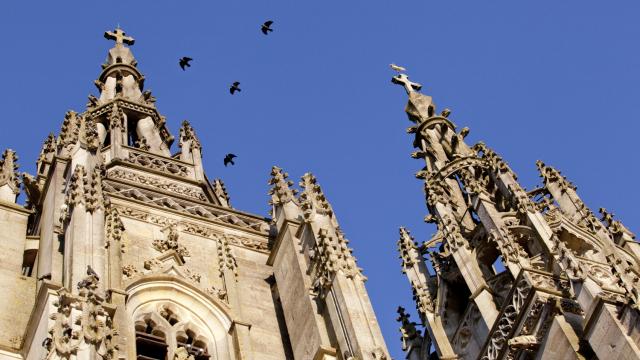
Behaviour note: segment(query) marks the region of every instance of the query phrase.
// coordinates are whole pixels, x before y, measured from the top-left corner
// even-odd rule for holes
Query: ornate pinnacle
[[[310,220],[313,213],[331,216],[333,215],[333,211],[324,194],[314,175],[310,173],[306,173],[301,179],[302,180],[299,184],[303,189],[300,198],[301,207],[303,211],[306,220]]]
[[[123,129],[124,127],[124,117],[116,102],[114,102],[112,106],[110,115],[109,116],[109,120],[110,128],[113,129],[118,128]]]
[[[17,161],[18,159],[16,153],[10,149],[6,149],[3,154],[0,163],[0,187],[8,185],[13,192],[17,195],[20,191],[20,178],[18,172],[17,173],[18,167]]]
[[[272,166],[271,176],[272,176],[268,183],[272,185],[272,187],[267,194],[272,195],[271,204],[275,205],[284,204],[290,201],[294,201],[295,199],[296,190],[289,187],[293,185],[293,181],[288,180],[288,174],[282,171],[282,169],[276,166]]]
[[[202,148],[201,144],[195,133],[195,131],[187,120],[183,120],[179,133],[180,138],[180,142],[179,144],[181,148],[185,142],[190,141],[190,145],[191,149],[197,148],[200,149]]]
[[[225,186],[221,179],[214,179],[213,186],[213,190],[219,201],[221,202],[222,206],[229,207],[231,207],[230,202],[230,198],[228,194]]]
[[[408,350],[411,344],[415,339],[419,338],[419,333],[416,328],[417,323],[410,321],[410,316],[402,306],[399,306],[397,310],[398,314],[397,321],[401,323],[400,329],[402,346],[402,350],[404,351]]]
[[[565,192],[570,189],[576,190],[576,187],[563,176],[559,173],[561,172],[550,166],[548,166],[543,162],[539,160],[535,162],[540,174],[540,175],[544,180],[546,184],[551,183],[557,183],[561,190]]]
[[[66,112],[65,116],[58,139],[58,145],[61,149],[66,146],[75,144],[78,139],[79,134],[80,130],[80,124],[78,114],[74,111],[70,110]]]
[[[417,245],[413,237],[411,237],[410,233],[405,227],[400,227],[399,231],[400,237],[397,243],[398,245],[399,257],[402,261],[403,272],[406,272],[406,269],[416,264],[419,260],[418,256]]]
[[[107,31],[104,33],[104,37],[109,40],[114,40],[116,44],[117,48],[123,46],[123,44],[132,45],[133,45],[135,41],[134,37],[126,36],[126,34],[121,28],[117,27],[114,31]]]
[[[614,214],[608,211],[604,208],[600,208],[599,211],[602,216],[601,220],[609,231],[616,241],[626,235],[629,240],[635,239],[635,235],[625,226],[618,220],[614,219]]]

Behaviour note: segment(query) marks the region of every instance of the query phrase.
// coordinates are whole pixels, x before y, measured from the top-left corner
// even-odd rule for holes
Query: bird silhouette
[[[403,67],[395,64],[393,63],[391,63],[390,66],[393,70],[399,73],[402,72],[406,71],[406,68]]]
[[[191,66],[190,62],[194,59],[187,57],[183,57],[179,60],[179,64],[183,71],[185,70],[185,67],[191,67]]]
[[[87,265],[87,270],[86,272],[88,276],[93,276],[97,279],[95,280],[99,280],[99,278],[98,274],[94,271],[90,265]]]
[[[265,22],[264,22],[261,27],[261,30],[264,35],[268,35],[269,32],[274,32],[272,31],[274,30],[269,27],[273,24],[273,21],[269,20]]]
[[[239,88],[240,82],[237,81],[233,83],[229,90],[232,95],[237,91],[239,92],[242,90]]]
[[[234,158],[238,157],[234,154],[230,153],[225,156],[223,161],[225,167],[229,165],[227,164],[235,165],[233,158]]]

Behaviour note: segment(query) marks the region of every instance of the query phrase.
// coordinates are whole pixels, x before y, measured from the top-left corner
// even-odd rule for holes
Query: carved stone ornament
[[[268,183],[273,186],[271,188],[269,191],[269,195],[271,195],[271,204],[275,205],[282,204],[286,203],[290,201],[295,201],[295,195],[297,190],[289,188],[293,185],[293,181],[288,180],[288,174],[282,171],[282,169],[276,166],[273,166],[271,172],[271,178]]]
[[[98,355],[103,359],[113,359],[117,358],[118,347],[116,339],[118,332],[114,327],[111,317],[104,308],[105,296],[98,289],[98,277],[92,274],[78,283],[79,296],[71,295],[64,287],[57,292],[58,298],[54,303],[56,310],[51,316],[52,324],[49,330],[49,337],[42,343],[48,352],[47,359],[71,359],[88,346],[93,347]]]
[[[310,221],[315,214],[331,216],[333,215],[333,211],[323,192],[314,175],[310,173],[306,173],[302,178],[302,180],[299,185],[301,186],[303,190],[299,197],[300,207],[303,212],[305,220]]]
[[[18,167],[17,161],[18,159],[15,152],[10,149],[8,149],[3,152],[2,156],[2,160],[0,162],[0,187],[8,185],[15,194],[19,194],[20,190],[20,177],[17,171]]]
[[[122,273],[124,278],[126,279],[130,279],[136,277],[140,275],[140,272],[135,265],[130,264],[122,267]]]
[[[165,181],[155,177],[144,175],[121,169],[115,169],[107,174],[109,178],[119,179],[129,181],[133,183],[144,185],[163,190],[202,201],[206,201],[206,197],[204,193],[201,189],[195,187],[183,185],[175,182]]]
[[[517,318],[531,290],[531,288],[526,279],[520,279],[516,284],[508,303],[504,305],[504,309],[501,311],[500,316],[496,319],[497,325],[494,326],[486,342],[486,346],[481,355],[479,360],[497,360],[504,349],[506,349],[508,340]]]
[[[406,313],[405,309],[400,305],[397,310],[398,314],[397,321],[401,323],[400,330],[401,335],[402,349],[405,351],[414,345],[417,344],[417,340],[420,338],[420,334],[416,328],[416,323],[410,320],[410,315]]]
[[[186,166],[171,160],[150,154],[131,151],[129,153],[129,157],[125,160],[131,163],[139,165],[149,169],[157,170],[163,172],[183,177],[187,177],[190,173],[188,168]]]
[[[224,302],[228,302],[228,295],[226,290],[217,288],[214,286],[212,286],[206,289],[207,293]]]
[[[185,257],[189,257],[190,253],[187,248],[183,245],[179,243],[179,233],[176,225],[170,225],[166,231],[166,236],[162,239],[157,239],[152,242],[153,246],[157,251],[162,252],[173,250],[181,256]]]

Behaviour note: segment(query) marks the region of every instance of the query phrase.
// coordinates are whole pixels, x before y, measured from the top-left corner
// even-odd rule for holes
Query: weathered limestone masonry
[[[398,308],[403,346],[408,360],[430,359],[640,359],[640,325],[638,309],[640,302],[639,263],[640,247],[629,230],[604,209],[600,209],[603,218],[599,221],[577,195],[575,187],[556,170],[538,161],[537,166],[543,179],[543,186],[527,192],[520,186],[514,173],[498,155],[482,142],[469,147],[464,140],[469,128],[458,130],[449,119],[448,108],[437,114],[431,97],[419,93],[421,85],[410,81],[404,73],[392,78],[393,83],[403,86],[409,97],[406,112],[414,125],[406,130],[415,136],[413,158],[424,160],[426,166],[415,175],[424,181],[428,214],[424,221],[438,225],[433,238],[421,244],[416,243],[407,230],[401,227],[398,245],[403,271],[408,277],[424,329],[422,336],[403,308]],[[430,262],[430,268],[425,263],[425,256]]]
[[[184,121],[178,134],[179,153],[169,152],[174,140],[156,106],[152,92],[143,90],[144,79],[128,46],[135,41],[118,28],[104,37],[115,41],[96,83],[100,96],[90,95],[85,112],[68,111],[58,135],[48,135],[39,157],[35,175],[17,173],[17,157],[11,149],[4,152],[0,168],[0,287],[0,359],[75,359],[312,360],[378,360],[390,359],[364,286],[365,279],[354,258],[334,214],[312,174],[303,175],[300,196],[296,197],[284,173],[275,166],[272,173],[273,220],[233,209],[222,180],[209,181],[202,166],[202,146],[189,122]],[[16,204],[22,182],[26,195],[26,206]]]

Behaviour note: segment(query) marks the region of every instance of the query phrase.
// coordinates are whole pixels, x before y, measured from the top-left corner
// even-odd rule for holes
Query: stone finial
[[[213,190],[215,195],[220,202],[222,206],[227,207],[231,207],[230,200],[230,198],[228,194],[225,186],[222,180],[220,179],[214,179],[213,186]]]
[[[299,198],[304,217],[309,222],[314,214],[324,215],[332,217],[333,211],[314,175],[310,173],[306,173],[301,179],[302,180],[299,184],[303,190],[302,191]]]
[[[134,38],[126,35],[126,34],[121,28],[117,27],[114,31],[107,31],[104,33],[104,37],[109,40],[114,40],[117,47],[123,46],[123,44],[132,45],[134,44],[135,40]]]
[[[109,116],[109,125],[111,129],[119,128],[122,129],[124,128],[124,115],[122,111],[118,106],[117,103],[114,102],[112,106],[110,115]]]
[[[98,130],[96,122],[92,118],[88,117],[80,117],[81,131],[80,133],[82,142],[86,145],[88,150],[93,151],[99,150],[100,143]]]
[[[397,243],[398,247],[399,257],[402,261],[403,272],[407,272],[405,270],[420,261],[416,243],[414,239],[406,228],[400,227],[399,229],[400,237]]]
[[[80,132],[80,120],[78,114],[74,110],[70,110],[66,112],[62,125],[60,133],[57,140],[58,148],[63,148],[74,145],[78,140]]]
[[[195,133],[195,131],[188,121],[184,120],[180,129],[179,134],[179,146],[182,148],[187,143],[191,151],[196,148],[201,150],[202,148],[201,144]]]
[[[407,351],[416,340],[420,338],[420,334],[416,328],[417,323],[410,321],[410,316],[402,306],[399,306],[397,309],[398,316],[396,320],[401,323],[399,328],[401,335],[402,350]]]
[[[37,160],[38,172],[40,171],[40,167],[43,162],[49,159],[49,155],[54,153],[56,150],[56,141],[54,133],[51,132],[45,140],[42,146],[39,156]]]
[[[17,157],[15,152],[10,149],[6,149],[3,154],[0,163],[0,200],[11,202],[15,202],[18,194],[20,193],[20,177],[17,171],[18,170]]]
[[[273,166],[271,172],[271,178],[268,183],[272,186],[268,194],[271,195],[271,204],[276,205],[284,204],[291,201],[295,201],[295,195],[298,191],[289,187],[293,185],[293,181],[288,180],[288,174],[282,171],[282,169],[276,166]]]

